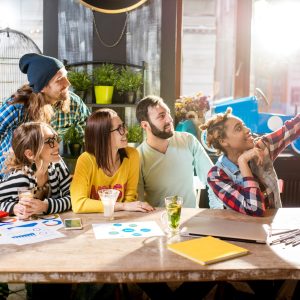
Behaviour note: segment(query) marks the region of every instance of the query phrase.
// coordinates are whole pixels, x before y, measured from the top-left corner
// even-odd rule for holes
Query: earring
[[[31,165],[31,167],[32,171],[36,172],[37,170],[37,168],[35,162],[33,161]]]

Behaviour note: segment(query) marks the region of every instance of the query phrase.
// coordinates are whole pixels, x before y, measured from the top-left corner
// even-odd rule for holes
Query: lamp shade
[[[96,11],[110,14],[123,13],[134,9],[145,3],[148,0],[84,0],[80,0],[80,3],[89,8]]]

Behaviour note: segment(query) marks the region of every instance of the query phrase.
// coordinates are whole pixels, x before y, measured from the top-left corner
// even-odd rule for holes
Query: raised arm
[[[268,147],[270,152],[270,156],[272,160],[275,160],[278,155],[290,144],[300,136],[300,115],[299,113],[296,117],[288,121],[286,121],[282,127],[276,131],[273,132],[262,137],[262,139]]]

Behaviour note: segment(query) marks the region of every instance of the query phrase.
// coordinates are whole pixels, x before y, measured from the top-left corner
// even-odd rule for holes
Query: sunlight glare
[[[271,3],[264,0],[255,2],[255,10],[253,22],[253,30],[254,36],[263,49],[271,53],[278,55],[289,55],[300,49],[300,41],[299,36],[300,20],[299,15],[300,7],[300,3],[287,1],[276,3]]]
[[[15,11],[14,2],[10,1],[0,1],[0,28],[3,29],[7,27],[14,28],[16,22],[15,18],[16,19],[15,15],[16,15]]]

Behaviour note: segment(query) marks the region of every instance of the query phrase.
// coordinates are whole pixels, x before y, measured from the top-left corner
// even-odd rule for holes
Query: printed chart
[[[108,239],[129,238],[145,237],[160,236],[165,235],[161,229],[155,221],[147,221],[145,222],[131,222],[121,223],[97,224],[92,224],[93,228],[96,239]]]
[[[52,239],[61,237],[65,236],[61,233],[57,231],[57,230],[63,227],[63,223],[61,219],[58,214],[53,214],[55,215],[41,216],[37,217],[35,220],[25,221],[18,220],[16,217],[9,217],[1,218],[0,223],[0,244],[11,244],[22,245],[35,243]]]

